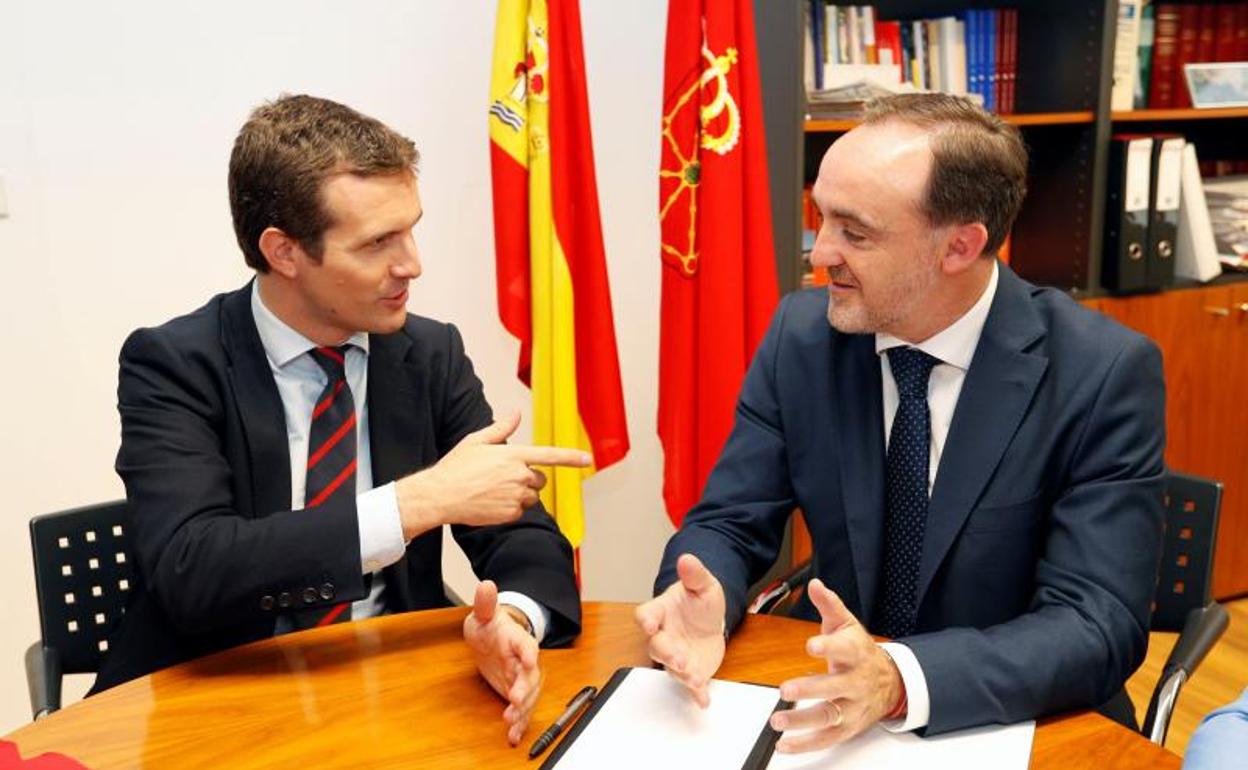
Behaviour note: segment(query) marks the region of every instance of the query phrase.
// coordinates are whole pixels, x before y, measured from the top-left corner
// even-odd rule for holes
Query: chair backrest
[[[117,626],[130,593],[136,589],[136,577],[126,543],[126,501],[117,501],[33,517],[30,523],[33,555],[43,645],[55,650],[64,673],[96,672],[108,648],[108,636]]]
[[[1163,556],[1159,571],[1151,624],[1152,630],[1181,631],[1190,611],[1206,606],[1211,598],[1213,562],[1222,491],[1221,482],[1170,471],[1167,475],[1165,497],[1165,530]]]

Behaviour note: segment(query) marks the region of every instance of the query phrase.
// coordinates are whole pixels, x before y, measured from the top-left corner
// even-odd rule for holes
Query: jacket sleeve
[[[690,553],[698,557],[719,580],[726,594],[726,623],[730,630],[743,620],[749,586],[763,576],[778,556],[786,523],[795,506],[775,375],[788,305],[787,297],[781,304],[747,371],[739,396],[733,428],[710,475],[699,503],[686,515],[681,527],[666,546],[654,588],[656,596],[677,580],[675,565],[680,554]]]
[[[125,484],[136,562],[147,589],[173,624],[183,633],[202,633],[275,615],[289,609],[315,608],[364,597],[354,498],[339,507],[319,509],[314,517],[299,511],[280,511],[254,517],[241,515],[231,492],[235,474],[226,455],[227,410],[231,408],[211,367],[187,352],[164,329],[143,329],[130,335],[120,354],[118,401],[122,436],[115,468]]]
[[[543,605],[552,615],[542,646],[560,646],[570,643],[580,632],[581,608],[574,570],[571,545],[557,527],[553,519],[540,502],[525,511],[516,522],[490,527],[452,526],[452,534],[467,556],[478,578],[494,580],[500,589],[522,593]],[[493,418],[458,331],[453,325],[447,325],[449,351],[446,370],[445,398],[437,418],[439,452],[445,454],[467,435],[490,424]]]
[[[1164,429],[1164,385],[1160,355],[1153,343],[1133,336],[1108,368],[1069,464],[1067,483],[1050,510],[1043,550],[1035,571],[1035,589],[1027,612],[1014,619],[985,629],[953,628],[899,639],[914,651],[926,678],[931,699],[930,735],[987,723],[1010,723],[1068,709],[1097,706],[1114,696],[1146,656],[1151,601],[1161,551]]]

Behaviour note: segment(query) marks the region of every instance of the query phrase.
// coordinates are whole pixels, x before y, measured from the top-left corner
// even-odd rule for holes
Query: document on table
[[[891,768],[1024,770],[1028,767],[1035,722],[1002,727],[984,727],[932,738],[920,738],[913,734],[894,734],[877,727],[839,747],[798,755],[771,754],[776,736],[767,723],[780,701],[778,688],[720,680],[710,682],[710,708],[700,710],[683,687],[663,671],[634,667],[618,671],[590,709],[541,766],[541,770],[609,770],[629,768],[644,770],[689,770],[693,768],[795,770]]]
[[[762,736],[768,750],[774,743],[774,734],[767,722],[780,701],[778,688],[712,679],[709,686],[710,706],[702,710],[679,683],[664,671],[636,667],[624,670],[622,681],[604,688],[596,703],[565,739],[566,749],[561,745],[542,766],[543,770],[607,770],[617,768],[650,770],[710,768],[725,770],[748,767],[765,768],[766,756],[756,763],[748,761]]]
[[[922,768],[926,770],[1025,770],[1029,765],[1035,726],[1034,720],[1007,726],[986,726],[923,739],[912,733],[891,733],[878,726],[845,743],[825,750],[802,754],[774,754],[767,770],[821,770],[828,767],[837,770],[875,770],[879,768]]]

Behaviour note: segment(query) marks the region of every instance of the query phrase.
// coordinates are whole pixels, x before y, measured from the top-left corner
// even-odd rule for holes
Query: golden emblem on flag
[[[740,111],[729,85],[728,75],[738,59],[737,49],[729,47],[722,55],[715,55],[707,45],[704,36],[701,52],[704,65],[696,80],[673,101],[663,116],[663,139],[660,178],[662,206],[660,212],[662,237],[661,252],[664,261],[676,268],[686,277],[694,277],[698,268],[699,251],[696,241],[697,190],[702,172],[698,149],[707,150],[721,156],[726,155],[737,146],[741,131]]]
[[[544,27],[536,24],[530,16],[527,21],[526,55],[524,60],[516,62],[512,72],[514,81],[510,89],[493,101],[489,109],[489,114],[514,131],[519,132],[524,129],[528,110],[528,101],[530,97],[537,101],[546,102],[549,98],[546,86],[549,66],[549,48]]]

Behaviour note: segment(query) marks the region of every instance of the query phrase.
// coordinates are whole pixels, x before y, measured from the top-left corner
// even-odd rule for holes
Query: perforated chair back
[[[1154,600],[1151,628],[1157,631],[1181,631],[1190,611],[1205,607],[1211,600],[1213,561],[1223,484],[1217,481],[1170,471],[1167,476],[1165,499],[1165,524],[1164,547]]]
[[[117,501],[33,517],[30,527],[43,646],[55,651],[63,673],[97,672],[107,651],[109,635],[116,628],[136,579],[127,544],[125,501]]]

